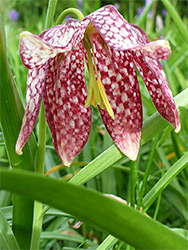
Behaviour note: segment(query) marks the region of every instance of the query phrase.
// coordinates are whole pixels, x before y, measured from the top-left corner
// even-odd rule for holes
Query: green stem
[[[36,172],[42,174],[44,173],[45,152],[46,131],[46,127],[45,114],[44,105],[42,101],[41,103],[39,119],[39,133],[38,150],[36,168]],[[41,230],[42,226],[42,217],[39,218],[39,216],[42,210],[42,203],[35,201],[34,206],[34,212],[33,225],[33,229],[31,243],[30,249],[39,249],[40,239]]]
[[[131,207],[135,207],[135,190],[136,186],[137,170],[136,161],[132,161],[131,163],[130,170],[130,199]]]
[[[44,169],[45,153],[45,148],[46,128],[45,111],[43,101],[41,103],[39,118],[39,133],[38,148],[38,152],[36,168],[36,172],[42,174],[44,173]]]
[[[183,152],[181,151],[179,143],[178,138],[175,132],[171,132],[171,137],[172,143],[174,150],[174,151],[178,159],[182,157],[181,156],[183,155]]]
[[[116,249],[116,250],[120,250],[124,243],[123,241],[120,241]]]
[[[86,224],[84,223],[83,222],[82,227],[83,240],[84,244],[83,242],[83,248],[86,249],[87,247],[86,240],[87,242],[86,231]]]
[[[144,195],[145,190],[148,178],[151,166],[153,159],[153,158],[155,151],[159,136],[156,136],[154,140],[154,141],[151,152],[149,158],[146,168],[145,173],[143,180],[142,185],[140,189],[139,196],[137,204],[137,209],[140,209],[142,203],[142,199]]]
[[[155,210],[154,217],[152,217],[156,220],[158,213],[160,205],[162,192],[161,192],[158,197],[157,202],[157,204]],[[164,176],[164,172],[165,168],[163,163],[162,169],[162,173],[161,178]]]
[[[63,21],[67,15],[76,15],[77,18],[78,16],[78,18],[81,22],[84,18],[83,14],[77,9],[73,8],[69,8],[65,10],[59,15],[59,17],[57,19],[55,24],[57,25],[62,24]]]
[[[48,5],[47,13],[45,23],[45,29],[47,29],[53,26],[53,19],[57,3],[58,0],[49,0]]]

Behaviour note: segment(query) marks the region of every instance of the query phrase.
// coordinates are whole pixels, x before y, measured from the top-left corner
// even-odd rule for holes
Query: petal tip
[[[58,154],[60,158],[60,159],[65,167],[70,167],[70,166],[72,162],[68,161],[64,155],[59,153],[59,152],[56,151]]]
[[[158,40],[158,43],[161,47],[170,49],[171,50],[169,43],[167,40]]]
[[[71,163],[67,162],[63,162],[64,166],[66,167],[70,167]]]
[[[179,133],[181,129],[181,125],[179,125],[175,128],[175,132],[178,133]]]
[[[133,161],[136,161],[137,159],[137,155],[139,154],[135,153],[131,155],[128,155],[128,158]]]
[[[31,33],[27,31],[24,31],[20,33],[20,38],[26,37],[31,35]]]
[[[135,145],[129,145],[128,150],[127,148],[122,150],[120,149],[122,152],[122,153],[126,155],[130,160],[135,161],[137,160],[139,149],[139,147],[135,147]]]
[[[22,155],[23,153],[22,148],[20,148],[16,146],[16,149],[15,150],[17,155]]]

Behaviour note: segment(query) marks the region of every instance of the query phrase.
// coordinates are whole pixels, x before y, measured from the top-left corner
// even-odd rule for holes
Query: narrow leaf
[[[20,128],[24,110],[16,88],[16,86],[8,65],[8,60],[6,54],[5,37],[2,20],[0,15],[0,65],[1,73],[0,96],[0,122],[5,142],[10,164],[14,168],[26,169],[33,171],[34,167],[33,163],[34,153],[36,149],[36,142],[32,134],[29,140],[23,151],[23,156],[18,156],[15,152],[15,145]],[[16,236],[20,248],[29,249],[32,226],[33,206],[33,201],[29,200],[18,195],[14,195],[13,200],[14,204],[13,215],[13,230]]]
[[[96,250],[104,250],[102,249],[108,250],[112,249],[112,248],[118,241],[119,240],[111,235],[108,235],[104,241],[98,246]]]
[[[165,226],[141,213],[140,212],[113,199],[88,189],[58,180],[53,179],[26,171],[21,171],[17,169],[10,171],[5,168],[1,168],[0,173],[2,180],[0,184],[0,188],[13,192],[16,192],[25,196],[31,199],[34,199],[71,214],[77,218],[77,219],[82,221],[116,237],[130,245],[138,249],[178,249],[186,249],[188,242],[185,238],[177,234]]]
[[[177,27],[179,32],[186,43],[188,43],[188,37],[187,28],[183,21],[182,22],[181,18],[175,8],[169,0],[162,0],[163,3],[167,10]]]
[[[19,248],[17,242],[11,229],[5,217],[4,216],[2,211],[0,209],[0,249],[13,250],[19,250]]]
[[[153,187],[147,194],[143,199],[145,210],[147,210],[153,202],[158,196],[166,187],[172,180],[175,176],[177,176],[187,165],[188,167],[188,152],[187,152],[178,160],[174,163],[174,164],[164,175]]]

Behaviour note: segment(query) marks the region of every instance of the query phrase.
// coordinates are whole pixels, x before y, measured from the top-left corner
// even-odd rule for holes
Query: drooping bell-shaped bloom
[[[180,122],[175,103],[159,59],[167,59],[170,54],[170,48],[167,41],[161,40],[150,42],[147,36],[139,27],[129,24],[118,12],[113,6],[109,5],[101,8],[86,17],[81,21],[68,19],[65,24],[56,26],[45,31],[38,36],[25,32],[21,33],[20,50],[21,58],[25,66],[30,69],[28,74],[27,85],[26,108],[21,129],[16,146],[16,153],[20,153],[34,126],[38,115],[41,99],[43,97],[47,121],[51,131],[54,146],[60,158],[65,165],[70,165],[75,156],[81,151],[89,136],[91,124],[91,104],[98,107],[105,126],[114,142],[121,151],[132,160],[136,159],[139,149],[142,124],[142,108],[140,92],[135,67],[136,67],[144,81],[157,110],[165,119],[175,127],[177,133],[180,129]],[[88,66],[89,76],[88,88],[86,88],[84,69],[84,57]]]

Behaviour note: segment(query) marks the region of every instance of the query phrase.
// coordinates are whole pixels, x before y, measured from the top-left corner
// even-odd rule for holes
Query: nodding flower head
[[[180,122],[175,103],[159,59],[167,59],[170,54],[169,42],[162,40],[151,42],[143,31],[138,26],[129,24],[119,13],[113,5],[103,7],[87,16],[81,21],[68,19],[65,24],[58,25],[45,31],[38,36],[25,32],[21,33],[20,50],[20,56],[25,66],[30,69],[28,74],[27,85],[26,107],[21,129],[16,146],[16,152],[20,153],[34,126],[38,115],[41,99],[43,98],[47,121],[51,131],[54,146],[60,158],[65,165],[69,166],[76,155],[81,151],[89,137],[91,122],[91,109],[90,104],[98,107],[105,126],[114,142],[121,151],[132,160],[136,160],[140,144],[142,124],[142,105],[136,70],[137,69],[147,88],[157,110],[166,120],[174,126],[177,132],[180,130]],[[87,64],[89,75],[89,81],[88,88],[86,88],[84,70],[84,57]]]

